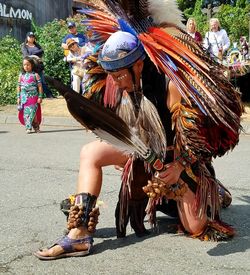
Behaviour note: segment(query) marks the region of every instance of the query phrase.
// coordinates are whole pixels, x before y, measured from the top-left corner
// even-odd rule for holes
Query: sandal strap
[[[61,246],[64,250],[66,252],[72,252],[76,251],[73,246],[73,245],[78,244],[88,243],[89,245],[88,251],[91,248],[94,241],[93,242],[93,237],[89,236],[79,239],[72,239],[67,236],[63,236],[58,242],[55,243]]]

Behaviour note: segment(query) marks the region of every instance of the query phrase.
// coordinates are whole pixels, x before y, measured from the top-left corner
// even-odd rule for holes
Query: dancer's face
[[[128,69],[123,69],[118,71],[109,73],[112,77],[115,82],[119,88],[119,89],[124,90],[128,92],[133,92],[135,89],[133,81],[132,76]],[[143,66],[143,62],[142,60],[138,60],[133,66],[133,70],[135,75],[135,80],[136,88],[137,90],[140,86],[140,78]]]
[[[128,92],[132,91],[133,85],[130,73],[129,72],[127,69],[124,69],[119,71],[110,73],[110,74],[118,87],[122,90],[126,90]]]

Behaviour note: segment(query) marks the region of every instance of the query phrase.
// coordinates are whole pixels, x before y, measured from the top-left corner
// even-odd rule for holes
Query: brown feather
[[[67,103],[68,110],[77,121],[85,127],[90,130],[94,132],[99,138],[104,140],[126,152],[130,154],[135,152],[141,156],[144,160],[153,165],[156,159],[156,155],[151,149],[147,147],[128,125],[118,116],[112,111],[93,101],[87,99],[82,96],[81,95],[59,81],[51,77],[46,76],[46,81],[52,86],[58,90],[60,94],[64,97]]]

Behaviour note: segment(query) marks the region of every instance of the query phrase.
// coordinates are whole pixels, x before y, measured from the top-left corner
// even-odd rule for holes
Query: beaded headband
[[[111,71],[117,71],[126,68],[131,67],[137,60],[145,58],[145,52],[143,47],[139,40],[135,36],[128,32],[118,31],[110,36],[108,40],[105,43],[99,55],[99,60],[100,64],[104,70]]]

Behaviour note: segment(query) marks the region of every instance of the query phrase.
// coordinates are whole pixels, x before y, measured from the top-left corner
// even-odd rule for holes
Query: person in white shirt
[[[83,50],[75,40],[71,38],[68,38],[66,42],[68,48],[70,52],[66,58],[64,60],[70,63],[71,75],[71,85],[73,90],[79,93],[81,93],[81,83],[83,76],[84,72],[83,67],[83,61],[82,56],[83,54]]]
[[[223,29],[221,29],[219,20],[216,18],[211,18],[209,23],[210,27],[210,31],[207,32],[204,39],[203,44],[206,50],[207,49],[211,56],[217,58],[218,60],[222,60],[223,54],[227,51],[230,46],[230,41],[226,31]]]

